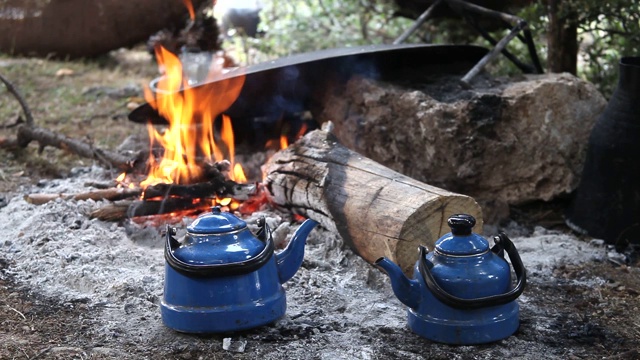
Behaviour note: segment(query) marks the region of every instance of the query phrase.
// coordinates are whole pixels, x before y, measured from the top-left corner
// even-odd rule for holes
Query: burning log
[[[143,199],[147,200],[160,197],[165,198],[172,196],[191,199],[198,198],[206,198],[225,197],[229,193],[233,194],[233,198],[239,200],[245,200],[251,195],[255,193],[256,187],[254,184],[238,184],[231,180],[226,180],[220,183],[215,181],[185,185],[165,184],[163,183],[150,186],[144,191]]]
[[[119,221],[128,218],[132,218],[144,216],[167,214],[180,211],[191,210],[195,210],[206,207],[211,203],[201,199],[173,198],[167,198],[160,200],[126,200],[118,201],[103,207],[97,209],[90,213],[90,218],[95,218],[105,221]]]
[[[90,218],[96,218],[105,221],[118,221],[135,217],[156,215],[167,214],[180,211],[191,210],[195,211],[198,207],[203,208],[207,206],[203,200],[198,199],[194,200],[185,198],[167,198],[159,200],[124,200],[115,202],[102,207],[95,210],[90,213]]]
[[[266,187],[271,192],[273,203],[315,220],[331,231],[337,231],[356,253],[369,262],[373,262],[381,256],[386,256],[401,266],[406,273],[410,271],[418,256],[417,248],[419,244],[430,246],[448,230],[446,221],[449,216],[456,213],[466,213],[478,218],[478,227],[482,229],[482,210],[471,197],[454,193],[422,183],[390,169],[346,148],[330,132],[317,130],[309,133],[288,148],[276,154],[267,165]]]
[[[158,184],[147,187],[144,191],[143,200],[123,200],[108,204],[93,211],[89,217],[106,221],[118,221],[134,217],[166,214],[174,212],[190,210],[197,211],[210,206],[214,198],[231,198],[235,200],[246,200],[257,192],[257,184],[239,184],[231,180],[226,180],[222,183],[214,181],[186,185]]]

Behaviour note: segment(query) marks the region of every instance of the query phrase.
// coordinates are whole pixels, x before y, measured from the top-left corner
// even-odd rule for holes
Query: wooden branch
[[[194,204],[194,199],[186,198],[170,198],[156,201],[144,200],[134,201],[129,207],[126,214],[128,218],[143,216],[166,214],[178,211],[187,210],[196,210],[199,208],[210,206],[211,202],[202,200]]]
[[[203,200],[195,204],[193,199],[169,198],[162,200],[126,200],[118,201],[97,209],[90,213],[90,218],[96,218],[105,221],[117,221],[136,217],[166,214],[178,211],[189,210],[195,210],[208,206],[209,202]]]
[[[0,75],[0,79],[4,84],[9,92],[14,96],[20,105],[22,109],[25,116],[27,126],[33,126],[34,122],[33,118],[32,113],[26,102],[24,98],[14,85],[7,79],[4,76]]]
[[[31,141],[37,141],[41,149],[47,146],[52,146],[60,149],[67,150],[79,156],[96,160],[107,166],[125,170],[131,168],[133,164],[133,160],[127,156],[93,147],[91,144],[59,134],[43,128],[37,127],[32,127],[25,125],[18,126],[17,143],[20,147],[26,147]]]
[[[436,0],[433,4],[424,11],[416,20],[413,25],[409,28],[395,40],[394,39],[393,44],[401,44],[422,25],[425,21],[431,17],[435,8],[438,7],[442,0]]]
[[[266,187],[270,193],[273,203],[315,220],[331,231],[337,231],[351,248],[367,261],[372,262],[382,256],[388,257],[399,264],[405,272],[410,272],[417,258],[419,243],[432,248],[436,240],[448,231],[447,218],[454,213],[467,213],[473,215],[478,221],[477,229],[482,229],[482,213],[477,203],[470,197],[449,192],[420,182],[392,170],[344,147],[329,132],[318,130],[309,133],[288,148],[275,154],[267,165]]]
[[[528,25],[526,21],[520,17],[489,9],[483,7],[463,0],[444,0],[450,8],[465,18],[467,22],[479,31],[483,37],[496,46],[470,70],[461,80],[462,87],[470,88],[470,81],[474,77],[491,61],[501,52],[518,67],[526,73],[535,71],[539,73],[543,73],[533,42],[533,40],[528,31]],[[494,39],[481,29],[473,18],[466,15],[465,11],[467,11],[501,21],[513,27],[510,33],[502,39],[496,44]],[[526,43],[533,63],[531,67],[521,62],[511,54],[505,50],[506,45],[516,36]],[[524,36],[520,36],[519,32],[525,30]]]
[[[444,0],[452,9],[460,11],[460,9],[474,12],[478,14],[496,19],[499,19],[508,23],[512,26],[514,26],[522,22],[524,20],[519,17],[498,11],[489,9],[463,0]]]
[[[193,199],[201,198],[230,197],[239,200],[244,200],[256,192],[256,184],[239,184],[231,180],[224,180],[220,181],[212,180],[211,181],[185,185],[169,184],[158,184],[147,187],[144,192],[143,199],[147,200],[160,197],[167,198],[172,196]]]
[[[103,221],[119,221],[127,218],[127,212],[129,208],[136,200],[122,200],[107,205],[99,208],[91,212],[89,218],[96,218]]]
[[[470,82],[477,74],[481,72],[488,63],[497,57],[511,40],[526,26],[526,22],[522,21],[522,22],[516,25],[510,32],[510,33],[500,40],[497,45],[474,66],[461,80],[462,85],[469,89],[470,86]]]
[[[493,46],[497,46],[498,41],[480,26],[475,18],[465,13],[464,17],[468,24],[469,24],[486,40]],[[524,73],[533,73],[537,72],[537,68],[535,68],[535,65],[529,65],[522,62],[514,55],[509,52],[506,48],[503,48],[501,52],[504,56],[519,68]],[[516,36],[520,37],[518,33]]]
[[[95,201],[104,200],[109,200],[114,201],[134,197],[138,197],[141,193],[141,189],[119,188],[111,188],[109,189],[102,189],[90,191],[85,193],[73,194],[67,194],[61,193],[59,194],[41,193],[25,195],[25,201],[35,205],[40,205],[54,200],[60,198],[67,200],[86,200],[90,199]]]
[[[106,221],[118,221],[133,217],[157,215],[186,210],[196,210],[205,208],[211,204],[213,199],[217,197],[223,198],[227,197],[237,200],[248,200],[257,194],[258,190],[257,184],[239,184],[229,180],[225,180],[220,187],[209,182],[186,185],[158,184],[147,187],[144,192],[144,198],[140,200],[129,200],[110,203],[91,212],[90,217]],[[140,190],[133,196],[140,196]],[[61,196],[52,196],[54,199]]]
[[[32,114],[24,98],[11,82],[0,74],[0,81],[4,83],[9,92],[17,99],[25,115],[26,124],[19,124],[16,139],[0,139],[0,148],[11,149],[28,146],[31,141],[38,141],[41,150],[48,146],[52,146],[61,149],[70,151],[80,156],[97,160],[105,165],[122,169],[130,169],[134,163],[134,159],[115,153],[95,148],[91,145],[76,139],[69,138],[63,135],[52,132],[46,129],[40,128],[35,126]]]

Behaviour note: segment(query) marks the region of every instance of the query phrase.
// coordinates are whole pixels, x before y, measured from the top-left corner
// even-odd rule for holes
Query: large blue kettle
[[[397,265],[386,258],[379,258],[374,264],[389,275],[395,295],[408,307],[408,323],[411,330],[417,334],[433,341],[451,344],[478,344],[496,341],[512,335],[519,328],[519,306],[515,300],[520,296],[526,285],[526,271],[515,247],[506,234],[501,233],[494,238],[495,245],[490,247],[489,242],[477,234],[471,233],[476,220],[471,216],[464,214],[452,215],[448,220],[451,231],[435,242],[435,251],[428,253],[424,247],[420,246],[420,255],[414,269],[414,279],[408,279]],[[517,279],[516,284],[512,286],[510,266],[504,258],[505,251],[511,260]]]
[[[164,253],[166,258],[164,292],[161,304],[162,322],[168,327],[181,332],[196,333],[218,333],[242,330],[271,323],[284,315],[286,308],[286,296],[281,284],[292,278],[302,264],[307,236],[317,223],[309,218],[295,232],[287,247],[279,253],[274,253],[274,245],[270,230],[263,218],[259,223],[259,230],[255,236],[248,228],[247,223],[230,213],[222,212],[218,206],[210,212],[202,214],[188,227],[184,240],[180,242],[175,239],[176,229],[168,226]]]

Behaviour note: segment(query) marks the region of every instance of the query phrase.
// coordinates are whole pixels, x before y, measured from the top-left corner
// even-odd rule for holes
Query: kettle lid
[[[221,211],[219,206],[214,206],[210,213],[204,213],[199,216],[187,227],[187,231],[192,234],[222,234],[240,230],[247,227],[247,223],[230,213]]]
[[[476,221],[473,216],[465,214],[456,214],[449,217],[447,222],[451,229],[451,232],[443,236],[436,242],[435,247],[437,252],[442,254],[456,256],[468,256],[481,254],[489,251],[489,242],[479,235],[472,233],[472,229],[475,225]]]

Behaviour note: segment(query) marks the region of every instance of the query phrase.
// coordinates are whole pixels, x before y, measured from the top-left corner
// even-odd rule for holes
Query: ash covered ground
[[[91,201],[57,200],[40,206],[27,203],[21,196],[14,196],[0,211],[4,224],[0,239],[0,358],[77,359],[256,359],[486,359],[505,358],[528,359],[634,359],[640,357],[640,271],[637,266],[624,264],[628,259],[596,241],[577,238],[569,233],[536,227],[532,229],[512,223],[504,229],[514,242],[528,271],[528,287],[518,301],[521,307],[521,325],[516,334],[504,340],[482,346],[452,346],[434,343],[412,334],[406,326],[405,308],[394,296],[386,276],[346,248],[338,235],[319,228],[314,229],[308,239],[302,268],[285,286],[288,304],[287,315],[273,324],[240,333],[201,336],[176,333],[162,325],[159,309],[164,275],[163,239],[157,228],[128,222],[118,224],[89,219],[88,213],[102,204]],[[48,180],[19,190],[24,193],[78,192],[86,181],[109,180],[111,175],[99,168],[83,168],[72,178]],[[287,213],[269,210],[244,219],[251,225],[263,214],[274,231],[275,242],[282,247],[297,226]],[[186,219],[176,227],[183,230],[190,220]],[[487,235],[494,235],[498,228],[486,228]]]

